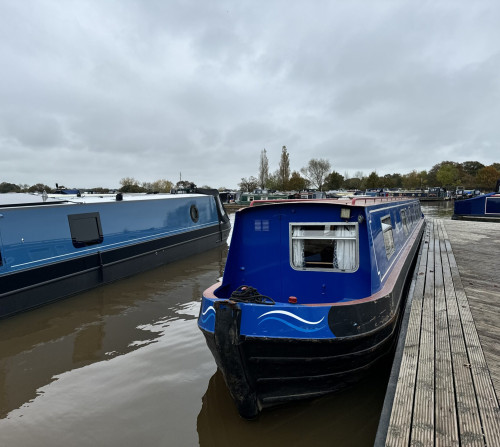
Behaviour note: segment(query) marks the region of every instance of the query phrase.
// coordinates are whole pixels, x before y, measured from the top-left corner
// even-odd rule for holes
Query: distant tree
[[[266,186],[266,185],[269,175],[269,167],[266,149],[264,148],[261,152],[260,158],[259,171],[259,185],[263,190]]]
[[[193,182],[191,182],[187,180],[179,180],[175,185],[175,189],[193,190],[197,188],[197,185]]]
[[[0,193],[19,192],[21,191],[21,187],[17,185],[10,183],[6,182],[2,182],[1,184],[0,182]]]
[[[428,185],[429,184],[428,179],[428,174],[426,170],[423,170],[418,173],[420,180],[420,189],[425,189]]]
[[[421,175],[415,170],[414,170],[409,173],[404,175],[402,181],[403,188],[409,190],[420,189],[422,185]]]
[[[131,177],[125,177],[120,180],[120,184],[122,187],[131,186],[139,186],[139,183],[135,178]]]
[[[240,190],[244,192],[253,192],[259,186],[259,182],[258,181],[255,177],[252,176],[247,179],[248,178],[242,178],[240,183],[239,184]]]
[[[306,167],[301,168],[301,172],[304,176],[304,177],[310,181],[312,187],[317,189],[321,191],[327,175],[330,170],[331,166],[329,161],[325,159],[311,159]]]
[[[485,166],[481,163],[477,161],[467,161],[462,163],[461,162],[461,167],[464,172],[470,176],[475,177],[480,169],[484,168]]]
[[[147,192],[147,189],[137,184],[127,184],[129,185],[125,185],[120,188],[119,191],[125,193],[138,193]]]
[[[381,188],[381,183],[378,174],[374,171],[369,174],[366,180],[366,188],[371,189]]]
[[[306,189],[307,185],[307,180],[300,176],[300,173],[296,171],[293,171],[291,175],[290,179],[288,183],[288,189],[292,190],[293,191],[300,191]]]
[[[490,166],[495,168],[496,170],[500,172],[500,163],[492,163]]]
[[[344,176],[335,171],[333,171],[325,177],[324,188],[327,190],[337,190],[341,188],[342,188],[344,181]]]
[[[402,175],[398,173],[393,173],[395,174],[386,174],[382,177],[380,179],[381,183],[380,187],[391,188],[402,188],[403,185],[402,180],[403,179]]]
[[[444,186],[440,181],[437,176],[438,171],[443,167],[449,165],[453,166],[457,168],[457,176],[459,175],[460,171],[458,170],[460,165],[459,163],[451,161],[444,161],[434,165],[428,172],[427,178],[428,184],[428,186],[434,187],[435,186]]]
[[[110,192],[110,190],[109,188],[99,187],[94,187],[92,188],[89,189],[94,193],[99,194],[106,194]]]
[[[265,187],[268,190],[279,190],[281,187],[281,182],[279,174],[279,169],[273,173],[269,174]]]
[[[362,185],[363,181],[361,178],[355,177],[353,177],[346,180],[344,180],[344,185],[345,189],[350,190],[357,190],[362,189]]]
[[[279,189],[285,191],[288,187],[288,183],[290,176],[290,166],[289,155],[286,146],[283,146],[280,160],[279,165],[279,182],[280,184]]]
[[[457,166],[452,164],[446,164],[442,165],[436,174],[436,177],[440,185],[449,189],[449,188],[456,187],[459,182],[460,172]]]
[[[151,186],[152,191],[157,192],[167,193],[171,191],[173,188],[173,184],[171,181],[164,179],[159,179],[152,183]]]
[[[28,188],[28,192],[38,192],[43,193],[41,192],[45,191],[48,193],[54,192],[53,191],[53,190],[50,186],[39,183],[34,185],[33,185]]]
[[[494,167],[490,165],[485,167],[478,170],[476,178],[477,184],[482,190],[490,192],[493,191],[496,185],[496,181],[500,179],[500,172]]]
[[[395,183],[393,178],[391,174],[386,174],[382,177],[380,177],[381,187],[390,189],[395,187],[394,184]]]

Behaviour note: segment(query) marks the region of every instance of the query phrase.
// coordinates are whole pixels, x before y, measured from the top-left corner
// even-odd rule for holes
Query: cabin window
[[[357,223],[290,223],[290,252],[291,266],[295,269],[349,271],[355,271],[358,266],[358,257],[357,253],[358,239],[358,232]]]
[[[406,210],[400,210],[400,213],[403,230],[405,235],[408,235],[408,223],[407,221]]]
[[[392,256],[395,251],[394,241],[393,234],[393,229],[390,215],[381,218],[381,224],[386,252],[387,257],[388,259]]]
[[[68,215],[68,219],[69,223],[73,246],[79,248],[102,243],[103,237],[99,213],[95,212],[96,213],[88,213]]]

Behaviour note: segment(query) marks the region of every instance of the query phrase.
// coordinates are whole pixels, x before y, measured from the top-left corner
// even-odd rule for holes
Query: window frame
[[[359,268],[359,224],[356,222],[344,222],[341,221],[337,222],[289,222],[289,262],[290,266],[293,270],[300,271],[337,272],[350,273],[356,272]],[[295,265],[293,258],[294,247],[293,240],[351,240],[355,242],[354,251],[354,267],[351,269],[334,268],[332,263],[332,267],[309,267],[305,266],[301,267]],[[322,237],[302,236],[293,236],[293,229],[300,226],[300,227],[309,226],[321,226],[325,227],[330,226],[339,226],[343,227],[348,226],[354,228],[355,236],[353,237],[338,237],[326,236]]]
[[[409,233],[408,222],[407,210],[405,209],[400,209],[400,215],[403,231],[406,237]]]
[[[393,256],[395,252],[394,231],[394,226],[392,222],[392,218],[390,213],[386,215],[381,217],[380,216],[380,221],[385,250],[387,258],[388,259],[389,259]],[[385,233],[390,231],[390,236],[392,244],[392,247],[387,246],[386,240]],[[387,219],[389,219],[390,224],[384,223],[386,222],[383,221]],[[389,228],[384,229],[383,225],[389,225]],[[392,248],[393,249],[391,250],[388,248]]]
[[[103,233],[100,218],[99,212],[93,212],[87,213],[71,214],[67,215],[71,237],[72,243],[75,248],[81,248],[99,244],[103,243]],[[80,233],[81,229],[77,227],[76,221],[87,220],[88,219],[95,219],[96,227],[91,229],[92,231],[96,230],[97,237],[92,239],[88,238],[81,238],[82,234]]]

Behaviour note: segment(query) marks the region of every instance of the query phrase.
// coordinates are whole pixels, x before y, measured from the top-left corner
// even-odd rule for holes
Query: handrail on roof
[[[355,205],[357,201],[360,202],[358,201],[364,200],[366,205],[368,199],[374,202],[389,202],[407,200],[412,198],[408,197],[404,197],[382,196],[367,196],[365,197],[356,197],[352,198],[351,203],[351,205]]]

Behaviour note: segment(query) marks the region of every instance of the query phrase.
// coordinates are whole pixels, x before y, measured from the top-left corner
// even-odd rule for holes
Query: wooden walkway
[[[500,288],[498,288],[500,267],[500,223],[477,223],[462,221],[428,220],[403,322],[403,326],[376,439],[375,446],[475,446],[500,447],[500,411],[498,398],[500,389]]]

